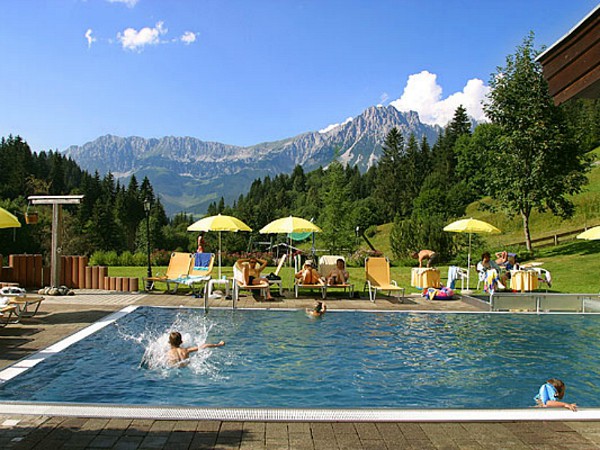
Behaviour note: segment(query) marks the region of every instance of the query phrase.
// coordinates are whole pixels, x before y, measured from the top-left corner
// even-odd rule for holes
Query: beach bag
[[[280,276],[275,274],[276,273],[271,272],[266,278],[271,281],[274,281],[281,280],[281,278]]]

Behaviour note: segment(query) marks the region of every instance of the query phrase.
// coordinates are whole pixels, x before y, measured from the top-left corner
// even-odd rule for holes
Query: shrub
[[[170,260],[171,255],[171,251],[163,250],[156,250],[152,252],[151,257],[151,261],[152,265],[161,266],[167,266]]]
[[[129,251],[125,251],[120,255],[119,260],[119,265],[122,266],[132,266],[134,265],[134,261],[133,254]]]
[[[136,266],[146,266],[147,264],[147,255],[143,253],[139,252],[136,252],[133,256],[133,265]]]
[[[91,256],[89,261],[89,265],[92,266],[100,265],[105,266],[119,266],[119,259],[116,251],[95,251]]]

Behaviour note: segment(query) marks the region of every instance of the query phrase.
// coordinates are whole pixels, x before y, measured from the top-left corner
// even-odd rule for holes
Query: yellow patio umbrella
[[[8,211],[0,207],[0,228],[17,228],[21,227],[21,224],[17,218],[17,217]]]
[[[277,233],[288,234],[290,243],[289,242],[290,252],[292,247],[291,240],[291,233],[303,233],[308,232],[312,233],[317,232],[322,232],[321,228],[308,220],[298,217],[290,216],[275,220],[263,227],[259,232],[263,234]],[[314,234],[313,236],[313,253],[314,251]]]
[[[188,226],[187,231],[199,231],[204,232],[215,231],[219,231],[219,251],[218,256],[219,274],[219,278],[221,278],[221,232],[226,231],[226,232],[253,231],[250,227],[241,220],[231,216],[217,214],[219,215],[206,217]]]
[[[591,228],[576,236],[577,239],[592,240],[599,240],[600,238],[600,226],[596,226],[596,227]]]
[[[467,219],[461,219],[450,224],[443,228],[443,230],[448,232],[469,233],[468,261],[467,268],[467,290],[469,290],[470,263],[471,261],[471,236],[473,233],[478,234],[492,234],[501,232],[498,228],[486,222],[476,219],[471,218]]]
[[[313,232],[321,232],[322,230],[315,224],[305,219],[292,216],[281,218],[273,221],[266,225],[259,231],[261,234],[278,233],[290,233]]]

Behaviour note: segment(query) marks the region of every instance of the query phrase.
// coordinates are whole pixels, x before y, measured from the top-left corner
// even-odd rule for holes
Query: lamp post
[[[150,279],[152,276],[151,260],[150,239],[150,218],[151,202],[149,198],[144,199],[144,209],[146,216],[146,228],[147,236],[146,234],[147,246],[147,263],[148,265],[147,270],[146,291],[150,290],[152,286],[152,282]]]

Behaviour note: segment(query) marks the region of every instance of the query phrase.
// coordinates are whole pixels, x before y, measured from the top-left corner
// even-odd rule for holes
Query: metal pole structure
[[[469,241],[468,254],[467,273],[467,291],[470,291],[470,275],[471,255],[471,233],[469,233]]]
[[[76,205],[81,203],[83,199],[84,195],[36,195],[27,197],[31,204],[36,205],[52,205],[53,209],[52,214],[51,255],[51,267],[50,271],[52,287],[58,287],[60,284],[61,262],[60,258],[62,238],[62,205]]]
[[[61,260],[60,255],[62,251],[61,247],[62,227],[62,206],[56,203],[52,205],[52,220],[51,243],[51,287],[60,287]]]
[[[144,208],[146,215],[146,228],[147,234],[146,238],[147,242],[147,266],[148,264],[147,270],[146,291],[150,290],[152,286],[152,281],[149,279],[152,278],[151,258],[150,239],[150,218],[151,202],[147,197],[144,201]]]
[[[221,252],[222,252],[221,248],[222,244],[221,235],[221,231],[219,231],[219,245],[218,262],[219,266],[218,273],[218,278],[221,279],[221,265],[222,259]]]

